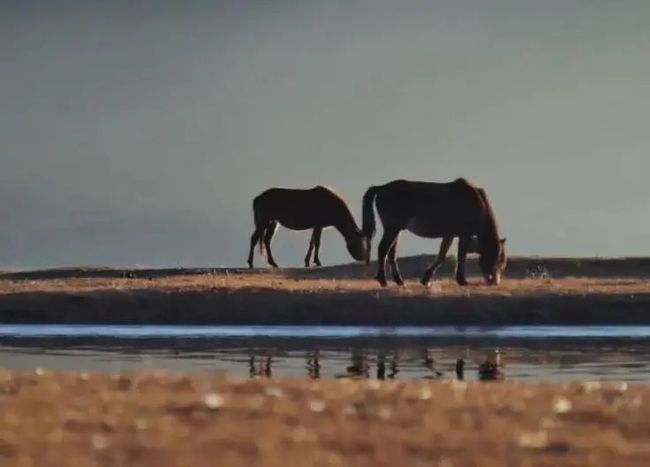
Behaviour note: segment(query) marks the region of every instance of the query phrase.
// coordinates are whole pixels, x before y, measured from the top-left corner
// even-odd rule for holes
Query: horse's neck
[[[497,226],[495,221],[492,216],[487,216],[482,231],[478,237],[479,243],[482,248],[486,246],[493,246],[499,242],[499,235]]]
[[[341,234],[344,238],[348,239],[359,233],[359,228],[353,218],[351,214],[345,212],[345,215],[342,215],[338,221],[333,225]]]

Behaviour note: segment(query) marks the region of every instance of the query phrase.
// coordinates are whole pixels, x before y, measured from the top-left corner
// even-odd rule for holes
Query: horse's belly
[[[292,221],[280,220],[279,223],[284,227],[290,230],[302,231],[303,230],[313,229],[315,226],[309,223]]]
[[[436,238],[446,236],[450,233],[445,228],[437,222],[433,222],[425,219],[410,219],[405,228],[417,236],[428,238]]]
[[[290,218],[285,216],[285,217],[277,219],[280,224],[287,229],[299,231],[312,229],[317,228],[325,229],[330,226],[323,222],[315,219],[303,217],[304,218]]]
[[[282,226],[290,230],[294,230],[298,231],[312,229],[318,226],[317,220],[312,212],[305,209],[297,208],[283,211],[278,209],[271,213],[271,218],[276,220]]]

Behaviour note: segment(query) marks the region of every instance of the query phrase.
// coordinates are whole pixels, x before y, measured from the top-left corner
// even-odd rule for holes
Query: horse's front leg
[[[457,258],[456,277],[456,281],[459,285],[463,286],[468,285],[465,275],[465,265],[468,247],[471,241],[471,237],[462,236],[464,237],[459,237]]]
[[[436,260],[426,269],[421,281],[424,286],[428,287],[432,278],[438,269],[444,262],[446,258],[449,249],[453,241],[454,236],[449,236],[443,238],[441,242],[438,254]]]
[[[314,254],[313,263],[317,266],[321,266],[321,262],[319,258],[320,245],[321,243],[322,228],[317,228],[315,229],[314,230],[313,236],[314,250]]]
[[[310,266],[311,258],[312,251],[314,247],[314,240],[316,232],[316,229],[314,229],[311,236],[308,249],[304,261],[305,267],[309,267]]]
[[[385,287],[387,283],[385,275],[385,265],[387,254],[395,241],[399,232],[399,229],[389,228],[390,229],[385,228],[384,233],[378,247],[378,270],[376,278],[381,286]]]

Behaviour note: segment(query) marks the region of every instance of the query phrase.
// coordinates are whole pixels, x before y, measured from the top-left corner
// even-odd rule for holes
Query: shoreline
[[[371,326],[554,325],[650,325],[650,295],[609,294],[605,295],[576,295],[552,294],[533,296],[510,297],[506,296],[431,297],[351,292],[331,294],[307,292],[289,292],[270,289],[251,292],[162,292],[149,290],[78,293],[26,293],[0,297],[0,322],[8,324],[127,324],[190,325],[367,325]]]
[[[0,273],[0,322],[8,324],[129,324],[212,325],[362,325],[378,326],[497,325],[650,325],[650,258],[610,259],[581,259],[515,258],[510,261],[505,281],[498,287],[485,287],[476,275],[476,265],[472,261],[468,267],[470,287],[458,287],[449,277],[454,265],[448,262],[438,275],[438,279],[429,290],[417,283],[417,275],[429,257],[402,258],[400,265],[408,286],[380,288],[371,277],[375,265],[348,265],[309,269],[250,270],[232,269],[171,269],[149,270],[102,268],[84,268]],[[570,276],[577,270],[581,271],[582,276]],[[609,277],[602,274],[608,269],[613,272]]]

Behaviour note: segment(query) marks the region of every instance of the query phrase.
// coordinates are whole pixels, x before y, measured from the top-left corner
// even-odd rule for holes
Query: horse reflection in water
[[[351,365],[345,367],[345,373],[339,373],[332,376],[339,378],[369,379],[374,375],[378,380],[395,379],[400,372],[400,366],[399,351],[389,355],[379,351],[374,359],[367,353],[354,350],[351,354]],[[503,363],[501,359],[501,353],[497,349],[488,352],[483,362],[477,366],[478,379],[483,381],[504,379]],[[269,378],[273,376],[273,361],[272,356],[260,356],[250,355],[248,364],[250,377],[264,377]],[[423,351],[421,360],[408,358],[407,362],[420,361],[422,366],[428,369],[430,373],[420,377],[424,379],[437,379],[445,376],[429,349],[417,350],[416,354]],[[320,379],[322,367],[320,361],[321,357],[318,351],[312,351],[305,356],[305,362],[306,376],[311,379]],[[466,361],[461,358],[456,360],[455,365],[450,370],[450,377],[455,372],[456,379],[461,380],[465,378]],[[376,366],[376,372],[372,372],[373,362]],[[406,354],[413,356],[411,351]]]
[[[346,373],[336,375],[337,378],[344,378],[348,377],[357,378],[370,378],[370,366],[367,355],[363,353],[357,352],[353,352],[351,356],[352,365],[346,367]]]
[[[433,374],[423,377],[426,379],[432,379],[437,378],[443,376],[444,373],[438,370],[436,361],[431,355],[428,349],[425,349],[424,354],[424,366],[428,368]]]
[[[249,358],[249,374],[251,378],[256,377],[264,377],[268,378],[272,377],[272,357],[270,356],[263,357],[251,355]]]
[[[319,360],[319,352],[315,351],[312,355],[308,355],[306,361],[307,376],[311,379],[320,379],[320,372],[321,366]]]
[[[387,379],[394,379],[399,372],[397,356],[393,355],[389,363],[389,368],[390,372],[386,375],[386,358],[384,354],[379,354],[377,358],[377,379],[382,380]]]
[[[366,354],[359,352],[353,352],[351,356],[352,364],[346,367],[346,372],[335,376],[338,378],[362,378],[369,379],[371,376],[371,358]],[[384,353],[379,353],[376,359],[376,378],[380,380],[389,379],[394,379],[399,372],[397,355],[392,355],[388,359]]]
[[[478,371],[478,378],[483,381],[500,380],[504,379],[503,364],[500,351],[496,349],[487,353],[484,363],[479,364]]]

